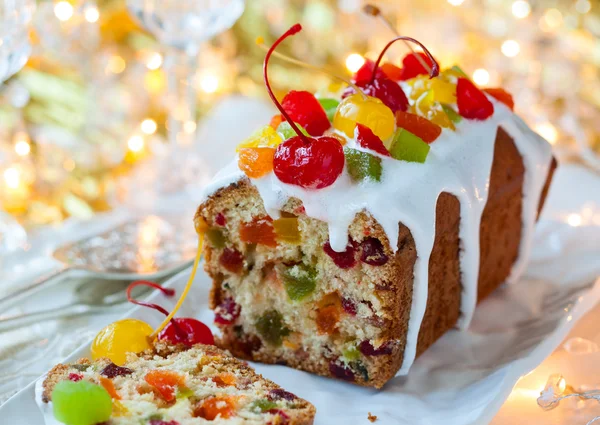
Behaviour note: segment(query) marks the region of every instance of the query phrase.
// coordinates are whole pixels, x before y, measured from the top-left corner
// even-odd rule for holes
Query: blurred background
[[[139,171],[169,149],[169,128],[177,127],[200,158],[207,149],[218,149],[220,140],[194,138],[196,125],[215,105],[233,95],[267,98],[261,72],[264,53],[255,43],[256,36],[263,36],[268,44],[295,22],[303,23],[305,31],[282,46],[284,51],[313,64],[323,64],[349,76],[368,58],[374,58],[393,34],[380,20],[362,14],[362,0],[247,0],[244,13],[236,23],[236,1],[227,0],[230,19],[213,31],[182,46],[179,41],[195,36],[195,24],[167,26],[178,2],[165,1],[165,10],[156,5],[151,19],[144,15],[144,1],[38,0],[36,12],[25,18],[31,46],[18,48],[27,65],[0,85],[0,212],[0,246],[7,243],[8,226],[18,223],[28,230],[44,225],[59,223],[70,217],[85,218],[132,201],[130,189],[143,180]],[[458,64],[481,86],[501,86],[514,94],[517,111],[556,148],[560,158],[597,164],[592,152],[600,152],[600,2],[593,0],[386,0],[375,2],[402,33],[416,38],[426,44],[443,66]],[[272,67],[273,84],[280,96],[292,88],[316,91],[332,83],[325,75],[274,60]],[[399,63],[406,51],[399,45],[387,54],[392,62]],[[186,99],[184,105],[173,105],[173,97]]]

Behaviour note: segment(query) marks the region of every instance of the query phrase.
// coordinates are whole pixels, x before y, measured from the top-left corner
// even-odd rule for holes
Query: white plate
[[[346,383],[315,376],[281,366],[254,365],[261,374],[311,402],[317,407],[316,424],[366,424],[368,412],[378,416],[377,424],[435,425],[471,425],[488,423],[500,407],[519,378],[532,370],[557,347],[578,319],[593,307],[600,298],[600,283],[581,285],[600,273],[598,261],[600,250],[600,226],[585,222],[587,216],[594,220],[600,216],[600,203],[583,205],[583,201],[600,193],[600,181],[592,175],[582,175],[580,170],[567,168],[558,174],[545,217],[539,225],[529,271],[531,276],[514,285],[502,287],[478,307],[472,326],[468,332],[450,331],[417,360],[408,376],[395,378],[381,391],[357,387]],[[25,425],[39,425],[44,422],[34,401],[34,388],[32,383],[0,408],[1,422]],[[207,307],[208,278],[201,273],[179,315],[195,316],[210,324],[213,316]],[[161,318],[155,311],[144,308],[135,308],[127,315],[157,325]],[[581,226],[570,226],[555,219],[580,213],[573,211],[583,211]],[[185,271],[168,281],[180,293],[189,272]],[[74,352],[66,361],[89,355],[88,343]],[[157,293],[152,296],[167,309],[172,307],[173,301]]]

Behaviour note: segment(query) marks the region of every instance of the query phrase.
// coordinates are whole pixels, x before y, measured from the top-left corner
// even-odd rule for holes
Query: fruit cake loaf
[[[533,132],[512,111],[512,98],[503,89],[479,90],[457,66],[441,72],[430,53],[408,54],[398,72],[390,72],[392,65],[378,67],[383,51],[376,63],[367,62],[344,93],[330,93],[319,99],[307,92],[289,92],[280,105],[270,90],[266,66],[273,51],[284,38],[300,30],[295,25],[270,48],[265,59],[265,84],[281,114],[239,146],[236,160],[216,176],[196,214],[196,227],[205,234],[205,269],[212,278],[211,307],[222,333],[220,344],[238,356],[268,363],[277,363],[378,388],[398,373],[407,373],[414,359],[450,328],[468,326],[477,303],[504,281],[518,278],[525,263],[534,225],[555,167],[549,144]]]
[[[59,364],[52,369],[36,388],[38,402],[51,421],[46,423],[62,423],[73,425],[101,422],[107,425],[185,425],[214,423],[219,424],[271,424],[308,425],[313,423],[315,409],[311,404],[258,375],[244,363],[231,357],[223,351],[213,346],[205,345],[196,345],[192,347],[168,345],[164,342],[158,342],[152,349],[139,354],[131,354],[124,365],[118,366],[105,358],[91,362],[85,358],[73,364]]]

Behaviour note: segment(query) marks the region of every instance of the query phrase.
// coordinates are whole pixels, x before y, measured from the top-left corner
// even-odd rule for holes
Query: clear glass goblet
[[[194,141],[196,125],[196,93],[194,80],[201,43],[228,29],[237,21],[244,9],[244,0],[126,0],[131,14],[146,28],[156,36],[159,41],[167,47],[167,53],[165,57],[165,65],[168,81],[168,106],[169,110],[168,127],[170,149],[190,147]]]

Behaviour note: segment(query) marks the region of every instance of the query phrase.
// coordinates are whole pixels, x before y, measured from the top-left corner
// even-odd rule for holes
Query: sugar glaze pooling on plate
[[[552,158],[550,145],[532,130],[506,106],[490,97],[494,105],[494,114],[485,121],[463,119],[456,127],[456,132],[444,128],[441,135],[433,144],[425,163],[412,163],[381,156],[383,170],[381,182],[353,183],[347,173],[342,173],[333,185],[317,191],[283,183],[272,172],[258,179],[250,179],[260,194],[267,212],[272,218],[278,218],[280,210],[290,197],[301,199],[308,216],[322,220],[328,224],[331,248],[339,252],[344,251],[348,240],[348,228],[357,213],[365,210],[375,218],[384,230],[392,248],[396,251],[400,222],[409,228],[415,241],[417,260],[414,267],[414,281],[412,304],[403,365],[398,374],[406,374],[415,360],[418,335],[427,304],[429,256],[433,248],[435,233],[435,219],[437,200],[442,191],[452,194],[459,199],[461,207],[460,235],[461,245],[460,261],[462,280],[461,315],[458,326],[463,329],[468,327],[476,305],[479,268],[479,234],[481,217],[487,201],[491,168],[497,131],[500,126],[511,136],[524,161],[525,171],[523,190],[522,235],[519,258],[514,267],[509,280],[514,280],[521,274],[527,259],[540,198]],[[246,177],[238,167],[236,159],[220,172],[204,190],[203,201],[219,189]],[[348,147],[364,151],[353,139],[346,138]]]

